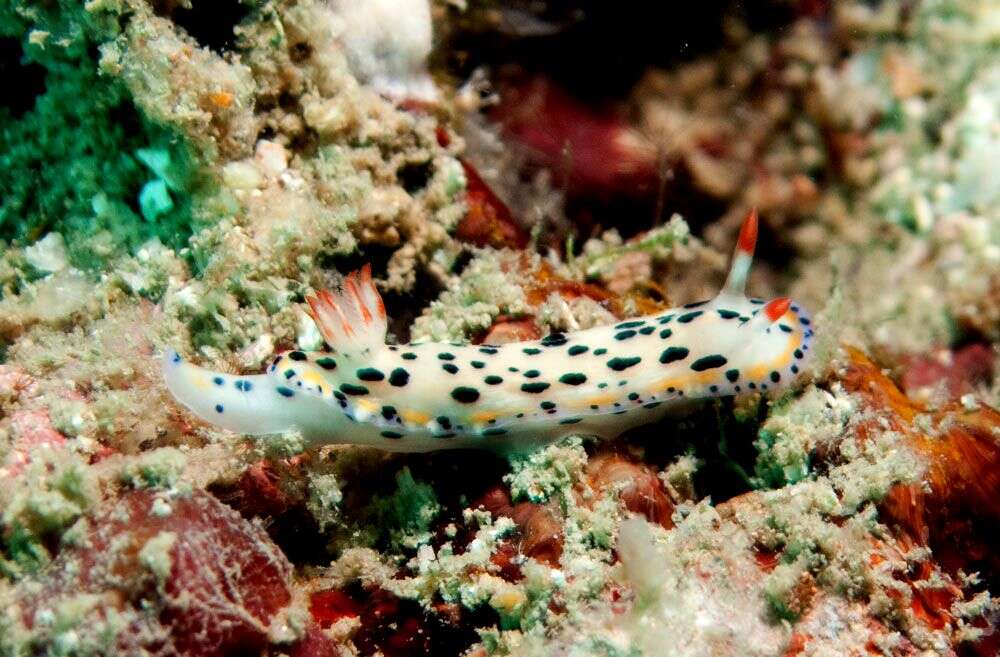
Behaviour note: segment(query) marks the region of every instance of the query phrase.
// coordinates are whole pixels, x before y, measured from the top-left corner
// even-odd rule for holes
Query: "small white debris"
[[[24,249],[25,258],[32,267],[42,272],[49,273],[57,272],[67,268],[68,264],[67,254],[64,240],[61,234],[57,232],[50,232],[45,237]]]

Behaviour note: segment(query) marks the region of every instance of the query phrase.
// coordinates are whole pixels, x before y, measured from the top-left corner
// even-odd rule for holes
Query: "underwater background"
[[[1000,314],[1000,7],[996,0],[713,0],[692,6],[545,0],[0,0],[0,420],[0,655],[473,655],[997,655],[1000,493],[1000,386],[995,375]],[[505,343],[584,329],[710,297],[720,288],[740,222],[754,207],[762,224],[750,290],[764,299],[788,293],[814,312],[817,343],[809,378],[793,388],[714,401],[607,442],[577,435],[526,454],[463,451],[408,455],[355,446],[313,446],[293,432],[250,439],[205,424],[175,402],[163,385],[159,356],[168,348],[214,371],[259,373],[281,352],[325,347],[304,299],[369,262],[388,314],[390,341]]]

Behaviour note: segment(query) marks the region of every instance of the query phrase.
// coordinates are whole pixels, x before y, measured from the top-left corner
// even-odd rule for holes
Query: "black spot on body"
[[[684,314],[678,317],[677,320],[680,323],[688,323],[692,321],[703,314],[703,311],[695,311],[688,313]]]
[[[508,432],[507,429],[501,428],[488,428],[481,431],[482,435],[487,437],[504,435]]]
[[[403,434],[393,431],[387,430],[383,430],[380,435],[383,437],[390,439],[399,439],[403,437]]]
[[[531,369],[533,370],[528,370],[523,373],[524,377],[529,378],[536,378],[541,375],[539,370]]]
[[[471,387],[461,386],[454,388],[451,392],[451,397],[457,401],[464,403],[472,403],[478,400],[480,396],[480,394],[477,389]]]
[[[777,383],[780,381],[780,373],[776,371],[772,371],[770,374],[770,378],[772,382]]]
[[[734,382],[738,380],[739,376],[739,369],[731,369],[726,371],[725,376],[730,382]]]
[[[662,339],[666,339],[671,337],[672,335],[672,330],[669,328],[665,328],[659,333],[659,337]]]
[[[369,390],[364,386],[347,383],[344,383],[339,386],[341,391],[348,395],[365,395],[369,394]]]
[[[559,380],[562,383],[569,385],[579,385],[586,382],[587,378],[583,373],[571,372],[562,375]]]
[[[597,348],[599,349],[595,349],[593,353],[595,356],[599,356],[603,355],[607,353],[607,349],[605,348]]]
[[[629,339],[636,335],[636,330],[625,330],[617,333],[614,336],[615,339],[621,341]]]
[[[803,317],[799,317],[799,320],[801,324],[805,326],[809,326],[812,322],[807,318]]]
[[[639,330],[638,332],[643,335],[649,335],[655,331],[657,327],[653,326],[648,326]]]
[[[641,357],[635,356],[633,357],[617,357],[613,358],[607,362],[607,366],[613,370],[617,371],[621,371],[631,367],[641,362]]]
[[[687,309],[696,308],[704,305],[709,302],[707,301],[700,301],[698,302],[694,302],[686,304],[682,307]]]
[[[662,325],[668,324],[669,322],[673,320],[674,316],[673,314],[668,314],[663,316],[658,319],[658,323]]]
[[[570,356],[574,356],[582,354],[588,351],[589,347],[582,345],[574,345],[569,348],[567,352]]]
[[[485,363],[484,362],[475,360],[470,362],[470,364],[473,368],[477,369],[481,369],[485,367]]]
[[[400,387],[404,386],[408,383],[409,377],[408,371],[402,368],[394,368],[390,374],[389,379],[389,383],[393,386]]]
[[[306,354],[300,351],[292,351],[287,354],[289,358],[295,361],[305,361],[307,358]]]
[[[793,329],[789,326],[783,323],[781,323],[780,325],[779,323],[779,328],[784,332],[789,334],[793,332]]]
[[[684,347],[669,347],[660,354],[659,361],[662,364],[666,364],[685,359],[689,354],[689,350]]]
[[[484,378],[484,382],[489,385],[497,385],[503,382],[503,378],[497,375],[489,375]]]
[[[253,387],[251,382],[246,380],[239,380],[234,383],[237,390],[244,392],[249,392]]]
[[[276,391],[280,394],[285,397],[291,397],[294,395],[294,391],[284,386],[277,386]]]
[[[541,350],[537,348],[525,348],[521,350],[527,355],[537,355],[541,353]]]
[[[640,399],[639,393],[633,392],[628,395],[628,399],[631,401],[636,401]]]
[[[356,373],[357,378],[363,381],[367,381],[371,382],[384,380],[385,376],[384,373],[375,368],[367,367],[369,368],[362,368],[357,370]]]
[[[546,382],[532,382],[530,383],[525,383],[521,385],[521,391],[534,394],[540,393],[549,388],[550,384]]]
[[[615,330],[636,328],[644,325],[646,321],[642,320],[633,320],[621,323],[615,326]]]
[[[656,401],[658,402],[651,402],[643,405],[643,408],[648,409],[652,409],[657,407],[661,405],[662,402]]]
[[[481,347],[478,352],[489,355],[494,355],[499,351],[493,347]]]
[[[457,366],[452,363],[446,363],[442,365],[442,369],[447,372],[451,374],[456,374],[459,370],[458,366]]]
[[[793,353],[794,357],[798,359],[802,359],[804,355],[802,351],[800,349],[796,349]]]
[[[739,317],[739,313],[738,312],[726,309],[719,309],[717,312],[721,318],[726,320],[733,319]]]
[[[317,365],[326,370],[331,370],[336,369],[337,365],[336,361],[332,358],[328,357],[321,357],[315,361]]]
[[[382,417],[387,420],[391,420],[397,413],[396,408],[390,405],[386,405],[382,407],[381,412]]]
[[[539,406],[543,410],[548,410],[552,409],[556,407],[555,403],[551,401],[542,401]]]
[[[437,354],[438,359],[448,361],[454,360],[455,356],[449,352],[442,352]]]
[[[712,354],[714,355],[705,356],[694,361],[690,366],[693,371],[703,371],[724,366],[728,362],[726,358],[718,354]]]
[[[222,412],[223,414],[224,409],[222,404],[216,404],[215,407],[216,412],[221,414]]]
[[[790,368],[793,374],[798,374],[800,370],[799,369],[797,365],[793,364]]]
[[[575,417],[573,418],[565,418],[560,420],[559,423],[561,425],[570,425],[578,423],[583,419],[579,417]]]
[[[405,360],[414,360],[418,357],[415,353],[411,352],[403,352],[405,353],[401,354],[401,358]]]
[[[294,369],[289,368],[285,370],[283,374],[286,379],[290,379],[294,377],[296,373]]]
[[[557,333],[553,333],[543,338],[540,343],[542,346],[549,347],[554,347],[566,344],[567,340],[566,336],[562,333],[558,332]]]
[[[445,430],[450,430],[452,426],[450,418],[444,416],[440,416],[436,418],[436,420],[440,427]]]
[[[213,382],[217,385],[219,386],[223,386],[224,385],[224,381],[222,377],[218,376],[217,376],[213,378]]]

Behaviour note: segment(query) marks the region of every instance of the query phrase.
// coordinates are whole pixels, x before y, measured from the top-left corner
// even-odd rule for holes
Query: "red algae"
[[[562,524],[555,510],[549,505],[530,502],[522,502],[513,504],[507,490],[501,486],[495,486],[488,491],[473,504],[472,508],[483,508],[495,517],[508,517],[514,520],[518,531],[516,536],[501,542],[499,551],[491,557],[491,561],[497,566],[508,581],[518,581],[521,576],[520,569],[516,562],[516,556],[530,557],[553,567],[557,567],[562,554],[563,544]]]
[[[981,344],[972,344],[955,351],[943,349],[925,355],[911,356],[904,359],[901,381],[901,387],[911,397],[919,393],[921,389],[942,384],[949,398],[956,399],[973,391],[976,385],[987,384],[993,375],[995,354],[989,347]]]
[[[845,387],[861,396],[870,407],[890,412],[882,415],[892,428],[906,434],[906,443],[924,463],[926,485],[896,484],[878,506],[886,523],[898,528],[909,541],[932,547],[938,563],[951,573],[975,571],[985,566],[994,573],[1000,566],[996,556],[999,545],[991,529],[1000,519],[1000,412],[981,404],[968,408],[955,402],[933,412],[907,398],[877,366],[858,352],[851,351],[852,361],[844,378]],[[930,420],[919,425],[932,427],[932,434],[917,426],[916,417],[921,414]],[[862,422],[857,432],[860,439],[866,439],[866,425]]]
[[[674,527],[672,516],[675,509],[654,468],[648,465],[630,460],[615,452],[603,452],[590,459],[585,470],[589,478],[590,487],[596,491],[619,490],[620,499],[625,508],[634,513],[643,515],[646,519],[667,529]]]
[[[528,235],[515,219],[511,212],[486,183],[471,164],[463,160],[461,162],[466,178],[466,196],[467,212],[458,225],[455,232],[456,239],[480,247],[491,246],[495,248],[526,248],[528,241]]]
[[[113,612],[130,620],[114,638],[115,654],[132,655],[146,651],[190,657],[240,655],[266,648],[271,623],[291,603],[291,565],[261,529],[250,523],[208,494],[197,490],[187,495],[169,496],[145,490],[131,491],[99,510],[88,522],[82,540],[66,547],[40,577],[37,587],[26,588],[18,600],[22,621],[29,630],[41,631],[38,621],[42,612],[62,599],[83,594],[100,594],[103,606],[93,609],[94,622],[106,621]]]
[[[539,164],[552,170],[558,179],[565,179],[570,193],[601,196],[621,195],[630,196],[647,196],[656,188],[656,151],[652,144],[625,123],[615,111],[595,109],[575,99],[545,77],[536,77],[512,82],[504,90],[501,103],[492,114],[501,125],[506,136],[529,149]]]

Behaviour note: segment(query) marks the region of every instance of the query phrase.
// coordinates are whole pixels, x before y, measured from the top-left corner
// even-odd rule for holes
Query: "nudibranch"
[[[634,426],[654,422],[694,400],[773,390],[797,379],[808,359],[813,333],[806,310],[786,296],[768,301],[744,296],[757,234],[757,213],[751,212],[742,226],[727,281],[716,298],[571,334],[553,333],[537,341],[480,345],[430,342],[387,346],[385,309],[368,267],[347,276],[338,292],[323,291],[307,298],[311,315],[329,346],[330,352],[289,351],[277,356],[263,374],[243,376],[212,372],[182,360],[174,350],[164,356],[163,371],[168,388],[180,402],[202,418],[220,427],[246,434],[264,434],[296,429],[312,444],[366,444],[393,451],[423,451],[456,448],[520,449],[573,434],[613,437]]]

